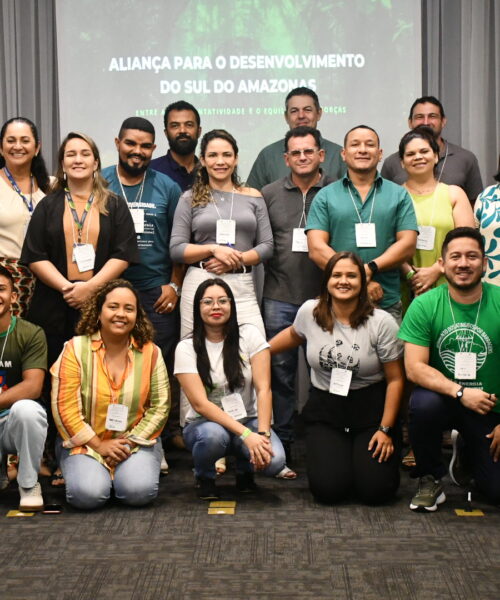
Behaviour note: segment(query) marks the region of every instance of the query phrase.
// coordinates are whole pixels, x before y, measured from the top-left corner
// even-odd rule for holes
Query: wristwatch
[[[373,260],[367,263],[369,267],[373,274],[376,274],[379,270],[377,263]]]
[[[378,428],[378,431],[381,431],[387,435],[389,435],[390,436],[392,432],[392,427],[380,425]]]
[[[459,390],[457,392],[455,396],[456,399],[461,400],[463,396],[464,390],[464,386],[461,386]]]
[[[168,285],[173,288],[173,289],[178,297],[182,296],[181,295],[181,290],[179,286],[174,282],[170,281]]]
[[[271,431],[259,431],[258,434],[262,436],[266,436],[264,437],[269,438],[271,437]]]

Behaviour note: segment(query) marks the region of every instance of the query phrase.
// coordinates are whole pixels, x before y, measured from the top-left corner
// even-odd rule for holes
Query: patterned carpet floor
[[[474,498],[474,507],[484,511],[484,517],[458,517],[454,509],[466,507],[464,491],[445,480],[447,502],[435,513],[415,514],[407,507],[416,484],[404,471],[397,499],[384,507],[367,507],[351,502],[332,507],[317,504],[309,493],[304,468],[304,449],[300,441],[293,450],[299,478],[295,482],[257,477],[260,489],[256,495],[237,496],[231,469],[217,481],[226,499],[236,500],[235,515],[208,515],[208,503],[196,499],[189,453],[177,451],[167,454],[171,473],[161,479],[159,496],[152,506],[139,509],[126,508],[113,501],[101,511],[81,513],[65,505],[62,515],[36,515],[31,518],[5,518],[8,511],[17,507],[18,495],[15,483],[0,495],[0,536],[3,552],[0,600],[164,600],[293,600],[379,600],[383,598],[398,600],[498,600],[500,596],[500,510]],[[62,490],[51,490],[46,480],[42,483],[46,502],[64,502]]]

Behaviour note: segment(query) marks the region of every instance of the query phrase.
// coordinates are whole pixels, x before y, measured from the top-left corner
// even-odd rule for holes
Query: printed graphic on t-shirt
[[[3,370],[0,370],[0,394],[4,391],[8,389],[7,380],[7,371]]]
[[[320,349],[319,356],[319,364],[321,368],[330,371],[334,368],[346,369],[352,371],[355,376],[359,370],[359,358],[354,361],[353,354],[361,348],[356,344],[347,348],[342,339],[335,339],[335,347],[330,344],[326,344]]]
[[[492,353],[493,347],[490,339],[486,332],[481,328],[471,323],[456,323],[442,331],[437,341],[437,346],[440,358],[445,366],[452,375],[455,371],[455,353],[462,352],[471,352],[476,354],[476,369],[479,370],[484,364],[488,355]]]

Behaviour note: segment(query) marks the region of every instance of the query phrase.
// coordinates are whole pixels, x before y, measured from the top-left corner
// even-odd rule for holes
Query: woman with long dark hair
[[[26,230],[34,210],[39,201],[49,192],[50,184],[49,178],[41,152],[40,138],[35,124],[29,119],[22,117],[15,117],[5,121],[0,132],[0,264],[9,269],[13,276],[18,294],[12,305],[12,313],[17,316],[25,316],[30,302],[34,284],[34,277],[28,267],[19,263]]]
[[[273,249],[272,232],[265,202],[257,190],[242,186],[237,175],[238,147],[235,138],[225,130],[217,129],[209,132],[203,136],[200,148],[200,164],[193,187],[181,196],[175,214],[170,245],[172,261],[190,265],[184,280],[180,305],[181,321],[181,338],[185,337],[192,329],[193,299],[195,291],[202,281],[218,276],[225,280],[231,287],[236,298],[239,323],[254,323],[265,335],[263,323],[254,288],[252,267],[271,256]]]
[[[320,501],[330,503],[338,502],[353,494],[366,503],[375,504],[387,501],[394,495],[399,485],[399,461],[400,439],[398,423],[398,413],[404,385],[402,361],[402,345],[397,339],[398,325],[392,316],[383,310],[374,309],[368,297],[365,269],[360,258],[352,252],[340,252],[331,257],[325,268],[319,298],[305,302],[298,311],[294,324],[270,340],[271,353],[279,353],[306,343],[312,385],[308,401],[302,413],[306,426],[306,460],[310,491]]]
[[[200,284],[194,297],[192,337],[181,341],[177,346],[174,372],[177,377],[189,403],[183,435],[188,448],[192,451],[200,498],[213,499],[219,497],[215,485],[216,472],[215,461],[228,454],[236,455],[236,484],[239,491],[244,492],[255,490],[254,470],[262,470],[266,475],[275,476],[285,468],[285,456],[281,441],[271,429],[272,401],[270,383],[270,356],[267,341],[253,324],[238,325],[234,295],[228,283],[220,278],[211,278]]]
[[[151,502],[158,493],[161,455],[161,442],[158,438],[167,418],[169,406],[169,386],[167,373],[160,349],[153,342],[153,329],[140,303],[138,294],[129,282],[118,279],[106,283],[86,303],[76,330],[77,336],[69,341],[51,370],[53,378],[52,395],[52,409],[60,438],[57,448],[58,459],[66,482],[66,497],[68,502],[81,509],[98,508],[108,500],[113,486],[117,498],[126,504],[141,505]]]

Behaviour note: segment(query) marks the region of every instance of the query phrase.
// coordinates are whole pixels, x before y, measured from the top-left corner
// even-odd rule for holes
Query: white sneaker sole
[[[439,505],[445,502],[446,498],[446,497],[443,491],[441,493],[436,500],[435,504],[431,506],[427,507],[428,506],[421,506],[410,503],[409,508],[412,510],[418,510],[423,509],[429,512],[433,512],[437,510],[438,505]]]

